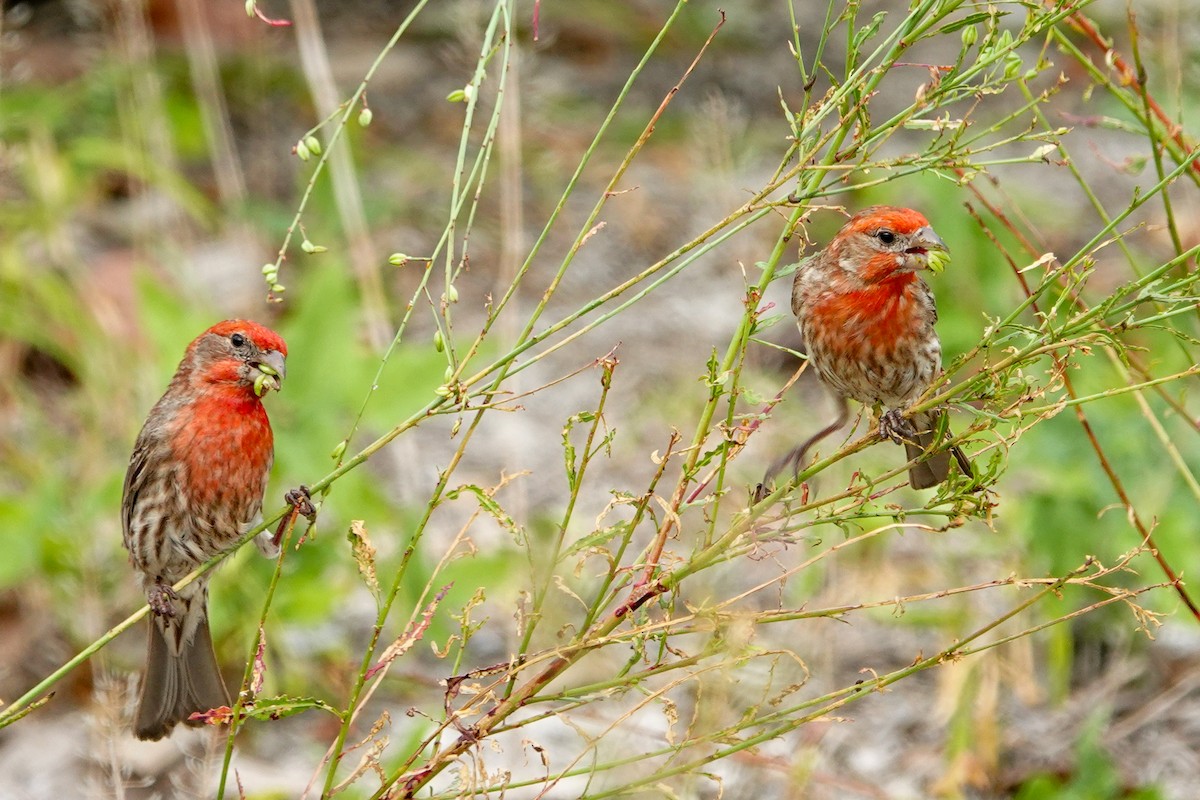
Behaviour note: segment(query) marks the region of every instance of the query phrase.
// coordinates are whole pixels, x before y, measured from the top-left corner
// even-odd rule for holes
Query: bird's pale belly
[[[888,408],[903,407],[915,399],[931,384],[940,368],[940,346],[935,336],[909,337],[882,348],[864,336],[843,336],[834,344],[815,337],[809,343],[809,355],[821,379],[832,389],[842,395],[868,405],[881,405]]]

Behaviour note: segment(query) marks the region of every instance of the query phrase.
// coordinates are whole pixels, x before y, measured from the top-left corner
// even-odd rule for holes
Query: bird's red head
[[[862,280],[873,283],[899,276],[908,276],[916,271],[929,268],[929,251],[948,251],[948,247],[934,231],[924,215],[912,209],[889,206],[872,206],[854,215],[837,234],[832,245],[837,264],[844,269],[854,272]]]
[[[188,347],[181,369],[187,368],[195,378],[205,383],[225,386],[248,391],[259,397],[271,389],[279,390],[285,374],[286,343],[279,334],[257,322],[233,319],[217,323],[194,340]]]

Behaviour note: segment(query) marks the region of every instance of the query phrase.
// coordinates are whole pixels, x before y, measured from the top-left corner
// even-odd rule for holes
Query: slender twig
[[[1185,140],[1182,129],[1170,117],[1144,86],[1144,73],[1134,68],[1112,45],[1100,32],[1094,23],[1079,11],[1073,11],[1068,18],[1069,24],[1087,38],[1090,43],[1104,55],[1104,59],[1119,75],[1123,85],[1137,87],[1138,92],[1155,119],[1162,125],[1168,137],[1184,152],[1192,151],[1194,146]],[[1200,162],[1192,161],[1191,170],[1200,176]],[[1048,5],[1053,5],[1053,0],[1043,0]],[[1151,126],[1147,125],[1148,132]]]

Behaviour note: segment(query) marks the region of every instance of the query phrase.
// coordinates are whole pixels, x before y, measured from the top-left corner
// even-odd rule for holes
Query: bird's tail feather
[[[915,489],[923,489],[933,487],[945,481],[949,474],[951,456],[957,462],[960,472],[969,479],[974,476],[970,462],[958,446],[947,448],[940,447],[939,431],[942,427],[941,420],[945,411],[927,414],[924,419],[914,418],[913,423],[918,429],[913,442],[905,442],[906,456],[911,461],[929,454],[925,459],[913,465],[909,470],[910,486]]]
[[[203,723],[189,720],[190,714],[229,705],[229,695],[219,671],[204,606],[190,608],[187,613],[200,615],[190,636],[176,637],[181,620],[156,617],[151,621],[145,671],[133,731],[140,740],[155,740],[163,738],[180,722],[195,726]]]

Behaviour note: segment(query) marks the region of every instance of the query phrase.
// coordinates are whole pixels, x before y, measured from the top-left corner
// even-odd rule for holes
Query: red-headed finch
[[[794,279],[792,305],[805,341],[809,360],[824,384],[841,397],[886,410],[880,417],[880,435],[905,443],[908,459],[927,456],[910,469],[910,485],[918,490],[936,485],[947,479],[952,454],[964,475],[972,475],[970,464],[958,447],[940,448],[935,440],[945,412],[937,409],[905,416],[908,408],[941,374],[941,345],[935,329],[937,314],[933,293],[917,272],[940,266],[948,248],[921,213],[907,208],[876,206],[865,209],[848,220],[828,246],[800,266]]]
[[[273,459],[273,434],[261,398],[270,389],[279,390],[285,373],[286,344],[275,331],[244,319],[218,322],[189,345],[164,395],[151,410],[135,443],[124,484],[122,507],[124,542],[152,611],[146,665],[133,729],[139,739],[161,739],[180,721],[190,725],[189,715],[229,704],[229,696],[216,662],[207,616],[207,590],[210,571],[176,592],[171,585],[229,546],[260,521],[263,497]],[[266,531],[255,540],[265,555],[277,554],[277,544]]]

